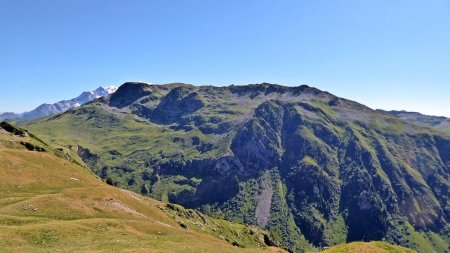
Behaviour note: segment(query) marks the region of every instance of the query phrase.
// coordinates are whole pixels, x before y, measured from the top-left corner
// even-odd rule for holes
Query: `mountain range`
[[[216,218],[257,226],[268,231],[275,244],[295,252],[301,252],[317,247],[325,247],[353,241],[384,241],[414,249],[420,252],[447,252],[450,244],[450,134],[445,124],[430,122],[431,117],[406,113],[375,111],[363,105],[305,85],[290,87],[268,83],[221,87],[207,86],[196,86],[180,83],[157,85],[135,82],[122,84],[112,95],[98,98],[66,112],[29,123],[23,127],[52,145],[76,153],[95,174],[109,184],[166,202],[191,208]]]
[[[95,99],[100,97],[107,96],[113,93],[118,89],[114,86],[109,86],[104,88],[100,87],[93,91],[84,92],[77,97],[69,100],[63,100],[53,104],[49,104],[45,103],[37,107],[31,111],[18,114],[10,112],[0,114],[0,120],[11,120],[22,124],[29,121],[54,115],[77,107]]]

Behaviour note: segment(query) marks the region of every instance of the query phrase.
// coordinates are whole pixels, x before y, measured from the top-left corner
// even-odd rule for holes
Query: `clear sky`
[[[307,84],[365,104],[373,108],[413,110],[429,114],[450,116],[450,1],[446,0],[261,0],[201,0],[197,1],[175,0],[52,0],[0,0],[0,111],[20,112],[31,109],[44,102],[53,102],[73,97],[86,90],[91,90],[101,85],[120,84],[126,81],[145,81],[153,83],[182,82],[197,84],[223,85],[268,82],[290,85]]]

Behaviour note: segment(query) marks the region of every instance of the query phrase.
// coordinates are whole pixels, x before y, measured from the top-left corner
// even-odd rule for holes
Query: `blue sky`
[[[126,81],[145,81],[153,83],[163,83],[179,81],[200,85],[220,85],[268,82],[290,85],[307,84],[365,104],[373,108],[413,110],[429,114],[450,116],[450,0],[366,0],[308,0],[245,0],[210,1],[122,0],[56,0],[52,1],[40,0],[0,0],[0,111],[12,111],[19,112],[31,109],[43,102],[53,102],[73,97],[86,90],[91,90],[101,85],[120,84]]]

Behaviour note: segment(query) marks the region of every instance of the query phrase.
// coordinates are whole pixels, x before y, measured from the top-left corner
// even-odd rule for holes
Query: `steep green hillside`
[[[142,83],[125,83],[112,96],[94,101],[75,110],[30,124],[25,127],[54,144],[77,152],[95,173],[110,184],[169,202],[196,209],[215,217],[258,226],[269,231],[276,242],[294,251],[304,251],[311,245],[318,247],[334,245],[346,242],[381,240],[413,248],[421,252],[445,252],[449,246],[450,198],[450,137],[427,126],[410,123],[395,116],[372,110],[362,105],[307,86],[290,87],[268,84],[220,87],[196,87],[182,84],[160,85],[149,85]]]
[[[52,148],[29,133],[5,123],[1,123],[0,134],[0,252],[237,252],[285,252],[280,249],[265,246],[272,241],[267,233],[253,226],[246,226],[208,217],[196,211],[170,205],[124,190],[109,186],[97,178],[84,167],[76,164],[66,152]]]

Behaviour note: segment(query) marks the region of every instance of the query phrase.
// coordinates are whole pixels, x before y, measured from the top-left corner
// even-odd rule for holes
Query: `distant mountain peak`
[[[110,85],[112,86],[107,86],[105,87],[101,86],[96,89],[96,90],[90,92],[93,94],[95,94],[101,96],[106,96],[111,94],[115,92],[118,88],[117,86],[114,86]]]
[[[119,88],[115,86],[109,86],[103,87],[101,86],[96,89],[92,91],[86,91],[81,93],[78,97],[68,100],[63,100],[53,104],[44,103],[40,105],[33,110],[28,112],[20,113],[22,114],[6,113],[0,114],[0,120],[10,119],[11,120],[15,120],[20,123],[41,118],[53,115],[59,113],[64,112],[71,109],[76,108],[86,103],[98,98],[108,96],[116,91]]]
[[[111,94],[115,92],[116,90],[117,92],[118,87],[116,86],[108,86],[104,88],[109,94]]]

